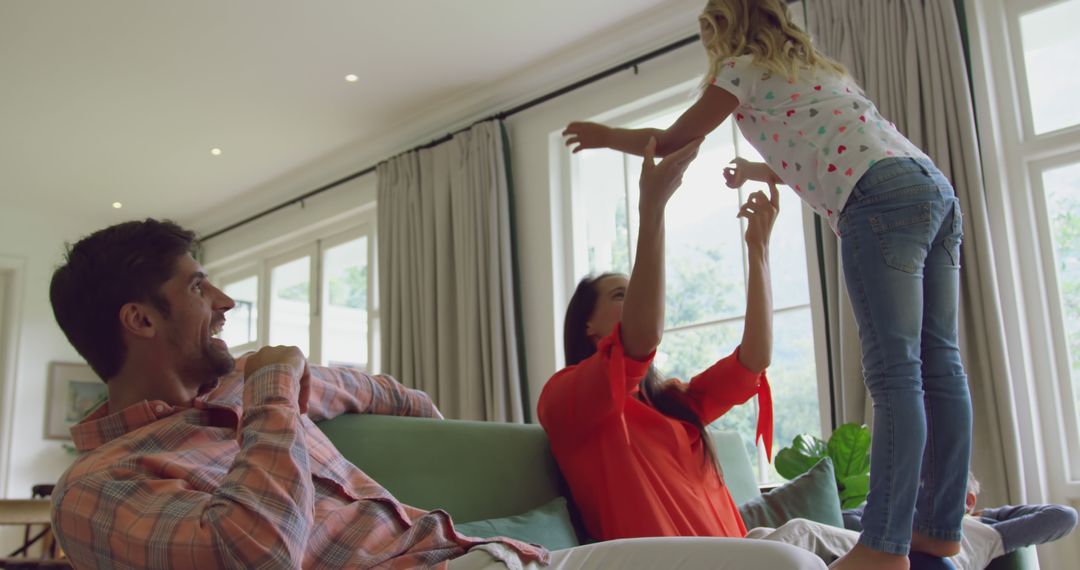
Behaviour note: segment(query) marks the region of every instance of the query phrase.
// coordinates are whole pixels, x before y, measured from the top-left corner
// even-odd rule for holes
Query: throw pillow
[[[747,529],[759,527],[777,528],[792,519],[801,518],[840,528],[844,528],[840,507],[840,501],[835,479],[833,465],[830,458],[825,457],[805,473],[773,490],[752,499],[738,507]]]
[[[559,497],[546,504],[522,514],[507,517],[455,524],[455,529],[463,535],[482,538],[501,536],[543,546],[549,550],[559,550],[574,547],[579,545],[569,514],[565,498]]]

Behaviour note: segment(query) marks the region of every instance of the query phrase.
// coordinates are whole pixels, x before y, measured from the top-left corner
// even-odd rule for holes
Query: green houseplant
[[[867,426],[854,423],[848,423],[840,426],[835,430],[827,442],[811,434],[802,434],[795,437],[791,445],[780,450],[776,455],[775,464],[776,471],[786,479],[791,480],[807,471],[825,457],[829,457],[833,462],[836,481],[843,509],[855,508],[864,502],[869,491],[870,449],[870,432]]]

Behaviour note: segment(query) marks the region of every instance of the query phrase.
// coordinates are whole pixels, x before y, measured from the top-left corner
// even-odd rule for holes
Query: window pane
[[[626,201],[626,182],[623,165],[623,154],[607,150],[585,151],[576,156],[578,179],[574,190],[579,196],[578,203],[581,207],[579,214],[585,216],[584,228],[589,271],[595,274],[609,272],[630,273],[629,234]]]
[[[1073,72],[1075,62],[1080,56],[1080,34],[1076,34],[1076,23],[1080,21],[1080,0],[1070,0],[1025,14],[1020,19],[1020,25],[1028,89],[1035,133],[1042,133],[1074,125],[1080,124],[1080,106],[1076,105],[1073,94],[1080,93],[1080,74]]]
[[[222,332],[221,337],[229,347],[233,347],[250,343],[256,342],[258,327],[258,293],[259,285],[257,276],[253,276],[227,284],[223,287],[223,291],[235,301],[235,307],[226,313],[226,322]]]
[[[670,328],[740,316],[745,312],[742,227],[737,216],[740,203],[739,192],[725,186],[721,170],[736,155],[731,123],[725,122],[710,135],[684,176],[682,185],[669,202],[666,211],[666,326]],[[681,110],[633,126],[638,127],[667,127],[679,117]],[[635,181],[640,174],[640,160],[634,160],[628,167],[628,179]]]
[[[1070,359],[1073,393],[1077,400],[1076,407],[1080,410],[1080,162],[1066,167],[1045,171],[1042,177],[1046,195],[1056,255],[1056,266],[1061,294],[1062,312]]]
[[[717,361],[731,354],[741,341],[742,329],[742,320],[666,333],[654,361],[663,376],[688,381]],[[745,404],[735,407],[712,424],[718,428],[738,432],[746,446],[750,458],[757,458],[754,441],[756,431],[757,411],[755,400],[751,400]]]
[[[362,237],[325,250],[323,260],[323,271],[322,346],[321,356],[324,364],[353,366],[363,368],[367,366],[368,286],[367,237]]]
[[[274,267],[271,274],[270,333],[269,341],[271,345],[290,345],[297,346],[307,355],[310,351],[310,257],[305,257]]]
[[[784,187],[780,187],[781,207],[771,236],[769,249],[774,309],[780,309],[809,304],[808,274],[806,268],[806,241],[803,231],[802,202],[793,192]]]
[[[768,374],[774,402],[774,454],[784,447],[789,446],[796,435],[806,432],[821,437],[821,423],[814,352],[813,332],[810,307],[776,313],[774,320],[774,345],[772,362],[768,370]],[[768,481],[784,481],[776,474],[772,465],[768,463],[766,473]]]

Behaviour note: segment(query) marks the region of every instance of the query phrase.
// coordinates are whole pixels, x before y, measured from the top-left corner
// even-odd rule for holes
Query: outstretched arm
[[[592,148],[608,148],[640,156],[651,138],[655,138],[657,142],[654,155],[663,157],[712,132],[739,106],[739,100],[726,90],[713,86],[708,86],[696,103],[685,112],[668,129],[632,129],[612,128],[598,123],[582,122],[572,122],[563,132],[568,146],[573,146],[573,153]]]
[[[664,326],[665,271],[664,266],[664,215],[667,202],[681,183],[683,174],[696,155],[702,139],[698,138],[672,153],[658,164],[653,164],[657,141],[651,138],[645,147],[640,183],[640,226],[637,251],[622,311],[621,339],[626,355],[632,358],[643,359],[649,356],[660,343]]]
[[[749,267],[747,304],[743,336],[739,354],[739,361],[751,371],[760,372],[770,365],[773,339],[772,318],[771,279],[769,265],[769,240],[774,223],[779,211],[779,193],[775,184],[769,183],[770,197],[760,191],[754,192],[740,210],[739,216],[749,220],[745,238],[748,247]]]

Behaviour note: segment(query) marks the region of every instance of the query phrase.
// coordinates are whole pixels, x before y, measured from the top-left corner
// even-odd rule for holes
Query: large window
[[[373,370],[377,365],[372,359],[378,350],[377,337],[378,315],[372,290],[374,283],[373,268],[374,229],[369,224],[314,239],[287,252],[261,259],[240,269],[213,276],[224,291],[234,299],[236,307],[228,313],[222,336],[233,352],[239,354],[264,345],[296,345],[313,361],[330,366],[350,366]]]
[[[1080,38],[1074,28],[1080,17],[1080,0],[969,0],[965,3],[972,42],[972,67],[989,218],[968,217],[973,221],[989,223],[997,278],[1000,285],[1001,312],[1012,383],[1007,390],[995,389],[998,398],[1012,407],[1023,462],[1018,465],[1023,474],[1022,488],[1029,496],[1080,507],[1080,215],[1080,113],[1067,95],[1080,89],[1080,77],[1071,69],[1080,56]],[[1066,540],[1039,548],[1044,567],[1072,567],[1080,551],[1080,542]]]
[[[747,255],[744,239],[745,221],[736,217],[740,205],[749,193],[764,188],[763,184],[749,184],[740,190],[731,190],[723,184],[722,169],[734,156],[762,160],[728,120],[707,138],[697,158],[684,177],[684,184],[668,205],[666,221],[666,331],[654,362],[664,375],[687,380],[736,348],[741,340],[746,299]],[[799,433],[822,435],[801,204],[793,193],[782,190],[780,215],[774,228],[770,249],[774,310],[774,355],[768,374],[773,389],[776,423],[774,451],[787,444]],[[635,252],[638,226],[637,188],[641,159],[612,151],[596,150],[575,154],[571,160],[574,221],[575,272],[579,278],[586,273],[629,272]],[[757,457],[761,482],[778,480],[773,470],[753,443],[757,416],[756,399],[732,410],[717,422],[718,426],[740,432],[753,456]],[[628,127],[668,127],[688,105],[684,96],[677,106],[670,101],[614,120]]]
[[[1080,21],[1080,0],[1027,0],[1005,4],[1014,39],[1013,59],[1017,72],[1019,96],[1015,113],[1022,118],[1022,129],[1009,154],[1011,166],[1028,174],[1036,211],[1038,242],[1053,245],[1042,250],[1046,258],[1044,278],[1051,295],[1053,333],[1058,369],[1063,379],[1056,398],[1065,416],[1065,432],[1071,448],[1068,480],[1080,481],[1080,315],[1080,110],[1062,94],[1080,91],[1080,75],[1066,71],[1080,56],[1080,38],[1075,31],[1075,22]]]

